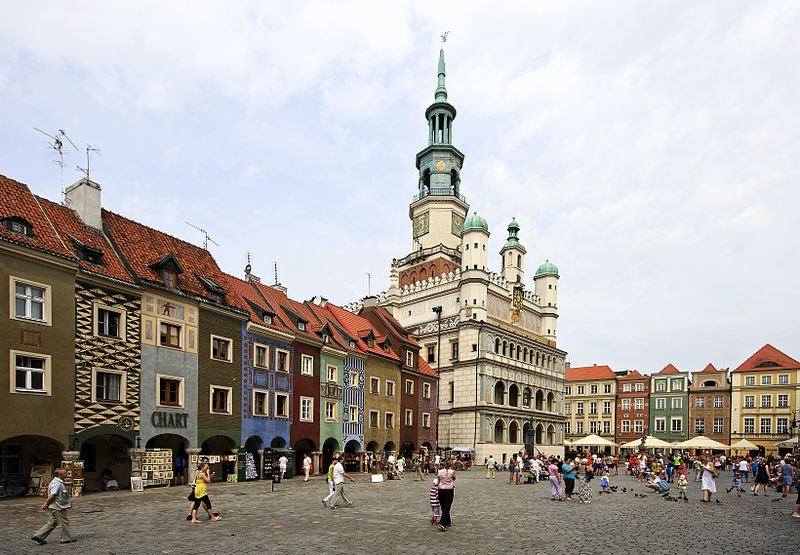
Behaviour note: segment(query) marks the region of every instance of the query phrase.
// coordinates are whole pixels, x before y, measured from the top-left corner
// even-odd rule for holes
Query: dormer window
[[[212,293],[211,295],[211,299],[216,303],[220,304],[222,301],[221,295],[220,295],[216,293]]]
[[[351,348],[355,348],[356,346],[356,342],[352,340],[350,340],[349,343],[348,343]]]
[[[263,318],[262,318],[264,322],[268,324],[272,324],[273,322],[272,316],[270,314],[264,313]]]
[[[12,233],[23,236],[33,238],[32,225],[26,220],[17,216],[11,216],[2,219],[2,224],[5,229]]]
[[[76,238],[68,234],[67,236],[74,247],[77,254],[80,259],[90,264],[97,265],[101,265],[102,263],[103,252],[97,249],[88,246]]]
[[[223,300],[226,290],[217,283],[217,282],[210,278],[195,274],[198,280],[208,292],[211,299],[216,303],[221,304]]]
[[[305,331],[306,327],[304,322],[298,320],[297,327],[300,331]]]
[[[166,287],[171,288],[176,288],[177,278],[177,274],[171,270],[163,269],[162,272],[162,278]]]
[[[323,334],[322,338],[323,342],[324,343],[326,344],[330,342],[330,336],[327,334]]]

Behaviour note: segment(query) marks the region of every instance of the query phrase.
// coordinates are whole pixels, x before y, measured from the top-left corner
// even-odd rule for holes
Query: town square
[[[7,124],[0,143],[0,341],[7,370],[0,377],[0,552],[173,553],[493,552],[602,553],[624,549],[657,553],[784,553],[800,540],[800,301],[791,278],[798,273],[798,119],[795,66],[800,9],[789,1],[611,4],[602,2],[400,3],[194,4],[94,3],[0,6],[0,115]]]

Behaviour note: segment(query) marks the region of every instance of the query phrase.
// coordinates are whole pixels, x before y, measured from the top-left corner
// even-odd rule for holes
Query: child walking
[[[726,489],[726,492],[729,494],[734,488],[737,492],[737,496],[741,498],[742,489],[741,485],[742,481],[741,473],[736,468],[736,466],[734,466],[735,471],[732,479],[732,483],[730,488]]]
[[[609,489],[609,479],[607,474],[604,474],[601,479],[600,483],[601,487],[601,493],[607,493],[609,492],[608,487]]]
[[[681,474],[678,481],[678,493],[679,491],[678,499],[684,499],[688,503],[687,491],[688,481],[685,474]]]
[[[431,525],[438,525],[438,520],[441,516],[441,510],[440,503],[438,495],[438,478],[433,480],[433,485],[429,492],[429,499],[432,513],[431,520]]]

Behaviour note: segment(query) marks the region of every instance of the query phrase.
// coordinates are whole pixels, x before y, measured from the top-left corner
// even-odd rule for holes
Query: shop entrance
[[[255,469],[255,475],[253,476],[251,471],[250,476],[245,470],[243,479],[248,480],[261,478],[263,471],[262,452],[263,446],[263,442],[261,438],[257,436],[250,436],[246,441],[244,445],[245,459],[245,465],[249,464],[247,458],[252,458],[252,463]],[[242,468],[240,467],[239,471],[240,477],[238,478],[242,479]]]
[[[332,438],[329,438],[324,441],[322,452],[323,462],[323,468],[327,469],[333,461],[333,457],[336,451],[340,450],[340,445],[336,439]]]
[[[303,438],[296,442],[293,448],[295,452],[295,475],[300,476],[304,476],[303,461],[307,454],[312,460],[311,475],[313,475],[315,471],[315,463],[312,451],[313,453],[316,449],[314,442],[307,438]]]
[[[81,444],[79,459],[84,461],[83,475],[84,479],[84,491],[104,491],[114,488],[114,482],[119,489],[126,489],[130,488],[131,461],[128,450],[133,446],[127,437],[111,434],[101,434],[87,439]]]
[[[217,474],[211,479],[214,481],[227,481],[229,475],[233,474],[235,469],[235,461],[232,450],[237,447],[235,441],[228,436],[220,435],[216,435],[208,438],[202,443],[200,455],[208,455],[211,459],[211,471]]]
[[[0,480],[4,481],[6,496],[24,496],[27,492],[31,485],[35,485],[37,477],[40,484],[48,483],[53,474],[54,469],[60,467],[63,457],[64,448],[62,444],[48,437],[33,435],[25,435],[10,438],[0,442]],[[34,480],[31,479],[34,466],[36,470]]]
[[[400,456],[404,457],[407,462],[413,460],[414,450],[414,444],[408,441],[403,443],[400,450]]]
[[[356,440],[349,440],[345,446],[345,472],[361,472],[362,454],[360,451],[361,444]]]

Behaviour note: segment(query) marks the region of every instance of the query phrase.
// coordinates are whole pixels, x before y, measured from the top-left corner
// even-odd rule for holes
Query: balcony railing
[[[430,189],[412,197],[412,203],[422,199],[428,196],[453,196],[464,202],[467,202],[464,196],[460,194],[454,192],[451,188],[445,187],[431,187]]]

